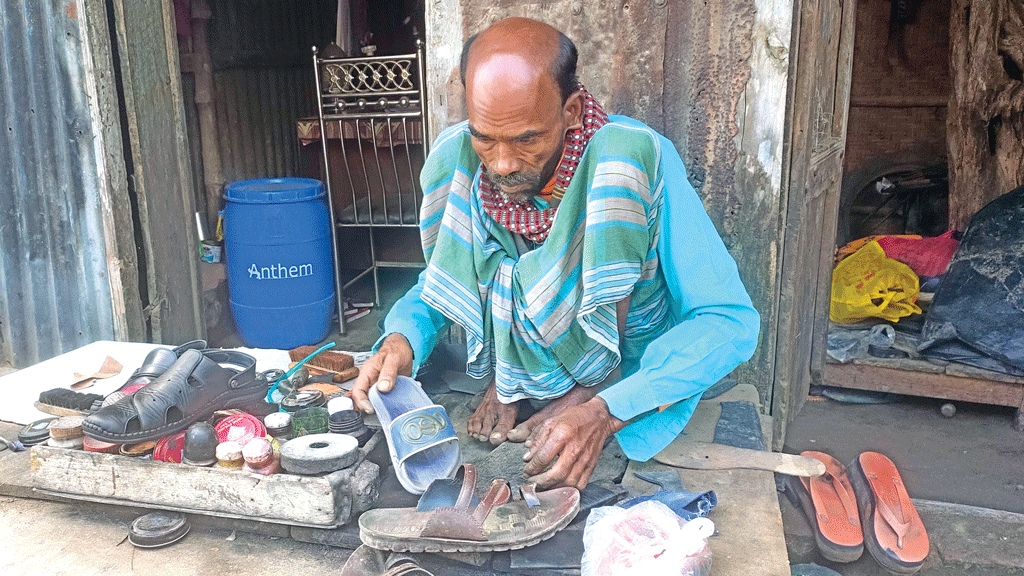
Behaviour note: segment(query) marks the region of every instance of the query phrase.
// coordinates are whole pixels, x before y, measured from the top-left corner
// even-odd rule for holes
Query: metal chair
[[[380,306],[379,267],[423,267],[422,256],[418,262],[380,259],[374,232],[376,228],[419,227],[419,207],[423,197],[418,177],[428,150],[424,54],[423,42],[417,39],[416,53],[393,56],[375,56],[340,58],[320,58],[314,46],[313,53],[324,175],[332,221],[332,240],[334,247],[340,332],[346,333],[343,291],[367,274],[373,274],[375,306]],[[369,239],[370,266],[342,286],[340,275],[338,240],[338,228],[365,228]],[[340,159],[332,164],[328,141],[340,141]]]

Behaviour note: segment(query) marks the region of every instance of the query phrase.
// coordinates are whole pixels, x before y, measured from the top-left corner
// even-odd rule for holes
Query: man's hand
[[[356,408],[365,413],[370,413],[374,412],[367,395],[370,387],[376,384],[379,391],[385,393],[391,390],[398,375],[411,376],[413,361],[413,351],[407,339],[399,333],[392,333],[385,338],[377,352],[369,359],[363,365],[351,391],[351,397]]]
[[[528,451],[523,458],[527,462],[524,473],[541,487],[573,486],[581,490],[585,487],[598,461],[606,439],[612,434],[622,429],[626,424],[611,415],[604,401],[599,396],[553,416],[534,429],[526,444]]]

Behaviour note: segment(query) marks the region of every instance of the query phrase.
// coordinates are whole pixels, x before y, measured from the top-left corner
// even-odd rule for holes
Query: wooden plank
[[[695,492],[714,489],[719,503],[708,517],[716,524],[717,534],[708,541],[713,553],[712,576],[791,576],[783,529],[781,512],[772,472],[742,469],[718,470],[688,470],[671,468],[654,461],[644,463],[631,461],[622,482],[634,494],[651,494],[658,488],[635,477],[634,472],[645,470],[674,470],[678,474],[686,489]],[[712,440],[723,402],[741,400],[757,402],[759,395],[757,389],[748,384],[741,384],[717,398],[700,402],[678,442],[692,440],[708,442]]]
[[[798,11],[799,23],[793,24],[797,35],[792,44],[798,48],[790,69],[795,71],[789,105],[791,110],[789,171],[783,244],[782,272],[777,340],[775,380],[772,397],[772,413],[776,421],[775,434],[777,446],[785,438],[785,424],[799,412],[813,378],[819,377],[824,363],[825,315],[828,309],[828,286],[831,275],[831,253],[835,237],[843,153],[845,145],[852,54],[855,1],[803,0]]]
[[[83,58],[85,88],[90,96],[92,119],[97,129],[95,143],[100,159],[97,174],[98,193],[103,206],[101,212],[114,319],[114,338],[123,341],[144,341],[146,336],[139,285],[138,257],[134,233],[134,223],[126,173],[125,151],[122,145],[122,133],[109,26],[105,0],[82,0],[83,10],[79,13],[80,25],[84,29]]]
[[[1024,400],[1024,384],[961,377],[874,366],[851,364],[827,364],[825,370],[825,385],[894,393],[995,405],[1021,407]]]
[[[947,145],[950,174],[949,217],[951,227],[964,230],[975,212],[991,201],[1024,183],[1024,89],[1021,76],[1024,69],[1024,5],[1018,0],[953,0],[950,22],[950,68],[952,75],[952,90],[947,120]]]
[[[655,456],[655,460],[672,467],[699,470],[746,469],[770,471],[790,475],[807,477],[822,476],[826,470],[823,463],[815,459],[789,454],[740,448],[719,444],[691,441],[677,441]]]
[[[172,0],[114,0],[113,5],[133,172],[128,177],[136,196],[145,257],[147,308],[152,341],[159,343],[178,343],[205,336],[205,328],[201,314],[201,293],[198,270],[198,243],[194,222],[195,202],[187,139]]]
[[[289,474],[262,476],[217,468],[195,467],[114,455],[36,446],[31,449],[31,470],[33,487],[70,498],[114,504],[153,506],[180,511],[331,528],[345,522],[351,513],[352,499],[346,490],[351,471],[347,469],[322,476],[301,476]]]

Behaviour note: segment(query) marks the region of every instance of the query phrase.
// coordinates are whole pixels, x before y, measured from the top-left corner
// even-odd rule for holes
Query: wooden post
[[[950,22],[950,40],[952,87],[947,118],[947,143],[950,178],[950,226],[964,230],[974,213],[992,200],[1024,184],[1024,23],[1024,5],[1018,0],[953,0]]]
[[[193,69],[195,85],[195,100],[199,121],[202,156],[203,179],[206,198],[206,224],[211,237],[215,229],[221,204],[221,195],[224,182],[219,151],[219,140],[216,119],[214,83],[206,27],[212,16],[207,0],[194,0],[192,5],[193,43]]]

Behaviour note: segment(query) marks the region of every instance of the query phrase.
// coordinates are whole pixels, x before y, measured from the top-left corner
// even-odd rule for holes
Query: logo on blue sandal
[[[443,430],[448,426],[447,420],[444,414],[440,412],[432,414],[423,414],[414,416],[406,421],[401,428],[401,434],[404,440],[413,444],[422,444],[432,441]]]

